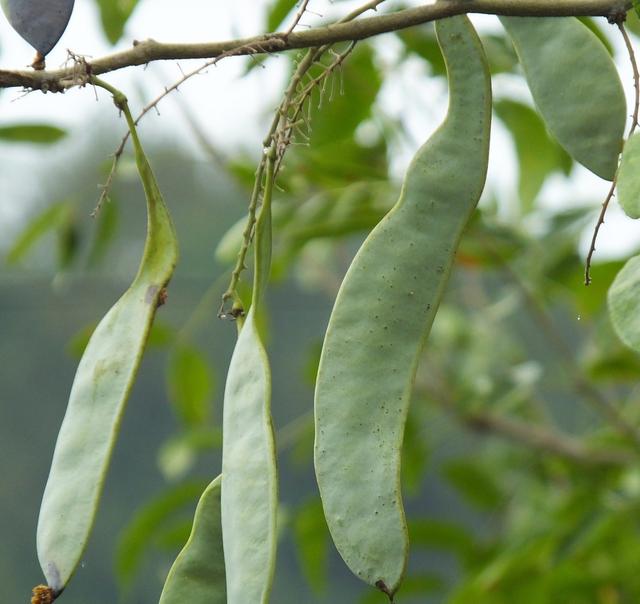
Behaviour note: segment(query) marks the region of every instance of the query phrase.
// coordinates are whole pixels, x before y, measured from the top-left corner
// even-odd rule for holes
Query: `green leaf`
[[[370,116],[372,104],[375,100],[382,83],[380,74],[375,64],[373,51],[367,43],[359,44],[343,65],[341,72],[331,75],[326,85],[315,93],[310,103],[311,144],[312,148],[350,138],[359,124]],[[312,71],[315,77],[323,67],[316,66]]]
[[[617,169],[627,116],[625,95],[616,67],[610,55],[597,36],[575,18],[499,17],[513,41],[535,103],[550,130],[559,142],[577,161],[602,178],[612,181]]]
[[[503,495],[493,476],[475,462],[461,459],[448,462],[443,468],[443,475],[452,486],[470,503],[481,509],[489,511],[496,509],[503,503],[504,499]]]
[[[618,200],[622,208],[627,215],[635,219],[640,218],[640,133],[636,133],[626,142],[624,147],[618,175]]]
[[[67,135],[66,130],[46,124],[40,124],[34,123],[17,124],[0,127],[0,140],[4,140],[12,142],[19,142],[41,144],[51,144],[58,141]]]
[[[267,18],[266,31],[273,32],[278,29],[298,2],[298,0],[276,0],[269,9],[267,13]]]
[[[618,274],[609,290],[608,299],[609,313],[616,333],[625,344],[637,352],[640,352],[640,256],[635,256],[629,260]]]
[[[100,264],[115,236],[119,225],[119,215],[118,204],[111,196],[101,207],[96,217],[97,222],[93,239],[87,262],[90,267],[94,267]]]
[[[114,44],[121,38],[127,21],[138,3],[138,0],[96,0],[99,6],[103,29],[109,41]]]
[[[468,530],[459,524],[445,520],[419,519],[408,522],[410,542],[415,546],[420,548],[441,550],[453,553],[463,562],[471,557],[475,549],[475,544],[473,536]]]
[[[154,546],[154,539],[158,529],[186,506],[192,504],[204,490],[206,483],[202,481],[197,481],[178,485],[167,490],[140,507],[131,521],[122,531],[119,538],[115,558],[116,577],[124,588],[130,585],[139,569],[148,550]]]
[[[328,583],[328,568],[329,534],[321,504],[320,499],[313,499],[297,510],[294,520],[294,535],[299,558],[304,574],[313,590],[319,595],[325,591]]]
[[[594,33],[606,48],[610,55],[614,56],[614,49],[608,37],[602,29],[594,19],[590,17],[580,17],[577,19],[581,22]]]
[[[7,253],[6,260],[8,264],[13,265],[21,261],[32,249],[39,240],[49,232],[59,228],[65,223],[71,210],[71,205],[67,200],[50,205],[34,216],[14,242]]]
[[[418,55],[430,64],[432,75],[442,76],[446,74],[446,67],[435,36],[435,32],[432,26],[424,26],[405,29],[395,33],[403,43],[407,51]]]
[[[167,387],[170,399],[179,418],[187,425],[198,425],[206,422],[210,414],[210,401],[214,385],[214,377],[211,367],[201,351],[191,345],[179,344],[169,357],[167,372]]]
[[[572,162],[567,153],[548,135],[544,123],[536,111],[524,104],[511,100],[502,100],[494,102],[494,108],[497,115],[509,129],[513,137],[519,161],[519,194],[523,209],[526,213],[532,209],[533,203],[546,179],[551,174],[556,171],[569,172]]]
[[[222,441],[221,430],[217,428],[197,428],[172,436],[163,443],[158,454],[158,464],[164,476],[169,480],[176,480],[188,472],[196,461],[198,453],[215,449],[221,447]]]
[[[81,232],[77,222],[77,218],[74,211],[70,210],[66,215],[62,223],[57,231],[58,265],[59,269],[64,270],[70,266],[78,253],[81,235]]]

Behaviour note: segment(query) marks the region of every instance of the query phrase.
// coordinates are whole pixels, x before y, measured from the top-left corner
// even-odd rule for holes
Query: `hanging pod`
[[[479,200],[486,179],[491,117],[491,85],[488,65],[481,43],[468,18],[459,15],[436,23],[438,39],[447,67],[450,100],[448,114],[443,124],[417,152],[406,174],[399,201],[364,241],[345,277],[333,308],[324,342],[315,392],[315,468],[326,519],[336,546],[346,563],[357,576],[392,597],[402,578],[407,561],[408,539],[400,485],[400,465],[403,434],[416,368],[446,285],[461,234]]]
[[[274,437],[271,419],[271,377],[269,363],[256,318],[263,300],[271,263],[271,200],[274,176],[274,160],[269,150],[263,201],[255,226],[254,247],[254,279],[251,307],[241,327],[228,371],[224,396],[223,427],[221,511],[228,604],[263,604],[268,602],[275,568],[276,547],[277,481]]]
[[[572,157],[597,175],[607,180],[613,180],[622,148],[626,116],[626,102],[622,85],[614,63],[605,47],[595,34],[577,19],[572,17],[562,18],[500,17],[501,22],[512,39],[535,103],[549,130]]]
[[[58,437],[40,511],[37,532],[38,557],[49,586],[56,596],[63,590],[78,564],[85,548],[94,520],[109,462],[126,402],[138,369],[152,321],[177,261],[177,242],[171,220],[139,140],[124,96],[120,94],[117,100],[127,119],[135,152],[136,163],[144,189],[147,203],[147,235],[142,260],[137,274],[130,287],[102,319],[91,336],[76,372],[66,412]]]
[[[221,476],[218,476],[203,492],[196,509],[190,537],[169,571],[161,596],[159,604],[226,604],[225,574],[220,507]]]

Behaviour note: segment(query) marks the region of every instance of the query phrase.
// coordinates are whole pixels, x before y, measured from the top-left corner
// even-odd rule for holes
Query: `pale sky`
[[[181,87],[180,95],[194,112],[210,140],[222,150],[231,152],[240,148],[257,153],[285,75],[286,62],[275,57],[269,61],[266,69],[255,69],[249,77],[242,77],[244,61],[231,58]],[[260,33],[267,1],[261,0],[180,0],[141,0],[117,48],[125,48],[135,39],[153,38],[163,41],[190,41],[221,40]],[[443,82],[430,78],[422,61],[416,60],[389,74],[379,102],[386,113],[408,124],[414,140],[395,150],[392,165],[394,173],[401,175],[415,149],[439,123],[446,107],[446,89]],[[93,90],[71,90],[63,95],[33,93],[25,96],[18,90],[5,91],[0,97],[0,125],[30,120],[51,122],[70,129],[87,128],[90,119],[112,119],[105,113],[114,109],[104,96],[97,103]],[[38,187],[36,164],[41,156],[50,157],[48,150],[38,147],[0,144],[0,228],[6,235],[0,236],[0,249],[8,244],[7,234],[18,228],[33,205],[43,203],[43,193]],[[77,0],[74,12],[64,36],[47,58],[49,67],[63,65],[67,47],[80,55],[100,56],[111,51],[101,31],[94,0]],[[571,206],[603,200],[609,185],[578,166],[568,181],[556,176],[545,186],[539,203],[545,207]],[[131,68],[104,77],[129,93],[134,109],[141,106],[142,97],[151,98],[182,74],[174,62],[164,62],[145,69]],[[626,253],[640,241],[640,225],[629,219],[613,203],[599,240],[598,260]],[[501,125],[495,120],[487,191],[497,190],[508,196],[515,190],[517,173],[510,141]],[[34,52],[0,16],[0,67],[19,68],[31,62]],[[143,135],[151,136],[160,123],[165,129],[184,119],[170,98],[160,105],[161,115],[149,114],[143,125]],[[310,12],[302,21],[303,27],[317,23],[322,15],[343,14],[362,1],[336,2],[310,0]],[[494,81],[494,96],[514,91],[523,99],[528,96],[522,83],[509,76],[498,76]],[[377,42],[382,65],[400,51],[393,36],[383,36]],[[631,103],[632,82],[626,54],[618,53],[617,61]],[[473,18],[481,30],[498,28],[497,21],[492,17]],[[27,170],[36,172],[35,178],[16,178],[16,174]],[[63,162],[65,149],[63,143],[56,146]],[[198,63],[181,62],[185,71]],[[584,249],[591,232],[585,234]]]

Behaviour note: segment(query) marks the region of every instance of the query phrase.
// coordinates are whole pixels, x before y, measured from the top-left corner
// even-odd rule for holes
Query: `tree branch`
[[[253,55],[316,47],[339,42],[359,40],[464,13],[471,13],[516,16],[597,16],[608,17],[631,8],[632,0],[440,0],[436,3],[344,23],[336,23],[303,31],[268,34],[254,37],[220,42],[186,44],[180,43],[161,43],[151,39],[133,43],[133,48],[87,62],[91,75],[98,75],[132,66],[142,65],[160,60],[209,59],[225,55]],[[48,71],[0,70],[0,88],[20,87],[36,90],[59,92],[73,86],[87,83],[88,75],[73,67]]]
[[[463,424],[478,432],[498,434],[517,444],[567,459],[575,463],[588,466],[611,465],[627,465],[633,461],[633,457],[625,451],[614,449],[601,449],[587,447],[580,441],[565,434],[554,432],[535,425],[488,413],[471,413],[457,415]]]

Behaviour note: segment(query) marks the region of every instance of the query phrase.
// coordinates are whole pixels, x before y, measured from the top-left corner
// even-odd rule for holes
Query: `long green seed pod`
[[[76,372],[65,416],[58,437],[40,511],[37,532],[38,557],[49,586],[56,597],[65,587],[79,562],[89,537],[124,408],[138,369],[152,321],[177,261],[177,243],[172,223],[150,166],[141,145],[124,95],[104,83],[95,81],[112,92],[116,103],[123,112],[130,128],[138,171],[145,191],[148,215],[146,243],[138,272],[130,287],[99,323],[90,339]]]
[[[315,468],[327,522],[337,549],[356,576],[392,597],[401,582],[407,560],[408,540],[400,486],[400,464],[403,433],[417,364],[446,285],[461,234],[482,193],[487,169],[491,114],[491,93],[489,68],[479,39],[467,17],[459,16],[436,23],[439,43],[447,66],[450,100],[447,119],[415,156],[407,172],[399,201],[367,238],[354,259],[340,288],[325,336],[315,393]]]

